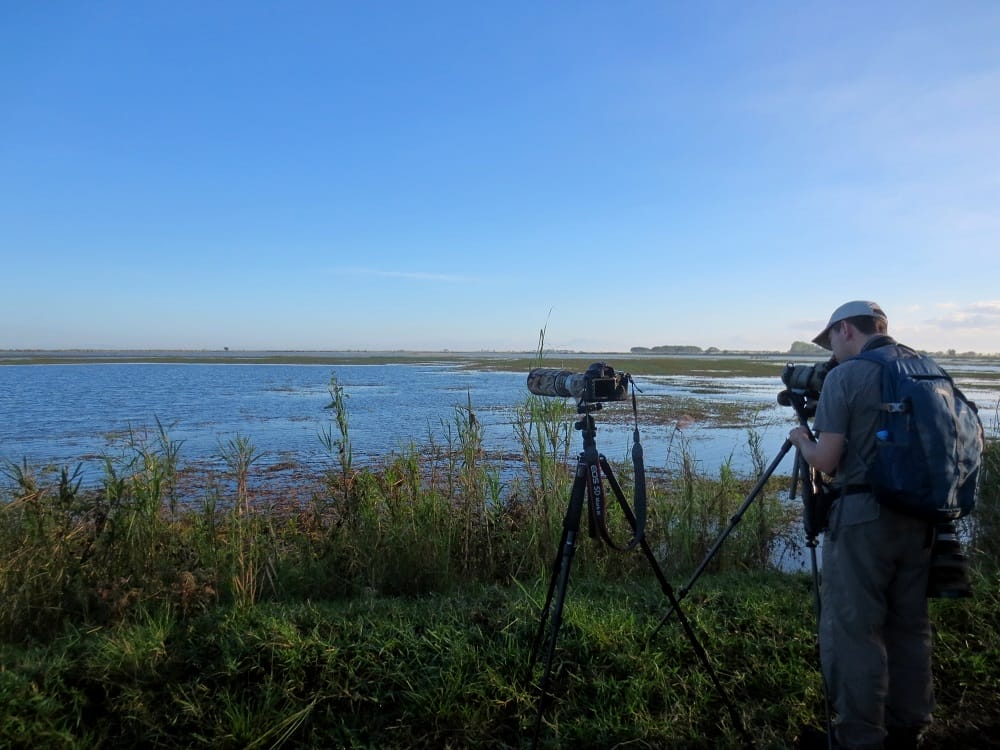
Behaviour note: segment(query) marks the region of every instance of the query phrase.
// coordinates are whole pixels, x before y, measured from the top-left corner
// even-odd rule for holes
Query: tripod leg
[[[562,570],[564,562],[564,551],[567,546],[568,529],[564,527],[553,566],[545,602],[541,611],[538,629],[533,643],[530,664],[530,669],[534,669],[541,648],[543,643],[552,602],[557,585],[562,577]]]
[[[814,606],[817,623],[817,639],[821,615],[820,579],[817,561],[816,548],[817,543],[815,537],[810,537],[806,543],[810,550],[812,575],[814,595]],[[820,673],[824,698],[826,732],[828,740],[828,744],[832,749],[833,734],[832,711],[828,684],[825,671],[820,659]]]
[[[810,467],[800,452],[796,451],[794,478],[801,480],[803,488],[803,502],[804,506],[803,523],[807,540],[806,545],[810,551],[811,568],[818,643],[822,611],[819,567],[817,560],[817,538],[827,524],[828,507],[821,509],[820,504],[816,470]],[[828,746],[832,748],[833,739],[832,712],[829,687],[821,656],[819,662],[821,681],[824,699],[825,719],[828,742]]]
[[[671,606],[671,612],[676,612],[679,621],[693,649],[706,670],[718,694],[726,706],[734,725],[749,749],[754,747],[752,739],[746,730],[736,709],[718,678],[706,652],[699,641],[689,621],[680,606],[680,602],[662,571],[646,539],[642,538],[639,543],[640,547]],[[636,529],[636,519],[623,494],[610,466],[602,457],[601,461],[603,470],[608,479],[619,505],[632,528]]]
[[[546,601],[542,613],[531,659],[531,668],[534,669],[539,652],[547,636],[547,647],[544,659],[543,673],[539,685],[539,695],[533,735],[532,747],[536,747],[541,727],[542,719],[549,695],[548,688],[565,598],[586,492],[587,465],[582,453],[577,468],[569,504],[563,525],[563,531],[553,570]]]
[[[690,591],[695,582],[699,579],[732,531],[740,522],[751,505],[792,446],[791,440],[786,440],[782,447],[748,494],[741,506],[731,518],[729,526],[725,529],[716,540],[692,575],[680,590],[678,594],[678,602],[684,599]],[[656,636],[676,609],[672,607],[662,618],[650,636],[650,641]]]

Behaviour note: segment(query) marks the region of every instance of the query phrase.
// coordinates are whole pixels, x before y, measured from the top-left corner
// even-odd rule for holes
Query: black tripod
[[[810,551],[810,557],[816,619],[819,623],[821,609],[819,569],[817,559],[818,536],[825,528],[831,499],[816,470],[809,466],[797,449],[790,496],[796,497],[798,484],[802,482],[803,522],[807,547]],[[762,474],[743,502],[683,587],[651,635],[650,640],[655,636],[675,612],[681,617],[679,602],[685,598],[697,580],[704,572],[734,528],[738,525],[749,508],[793,445],[790,439],[786,439],[778,453]],[[800,425],[809,428],[808,419],[815,411],[816,404],[802,391],[791,389],[778,394],[778,402],[795,410]],[[823,687],[828,739],[832,737],[829,692],[823,675]]]
[[[731,518],[728,526],[724,529],[708,551],[691,576],[678,593],[678,601],[683,600],[714,558],[734,528],[739,524],[746,512],[757,497],[777,467],[792,447],[791,441],[787,439],[778,453],[764,472],[738,509]],[[652,634],[651,638],[655,636],[675,611],[676,606],[672,606],[664,616]]]
[[[679,607],[679,602],[644,537],[645,504],[644,491],[638,500],[635,514],[629,506],[606,458],[598,452],[596,445],[596,428],[592,413],[601,408],[599,404],[581,403],[577,407],[582,416],[575,426],[583,435],[583,450],[578,457],[569,503],[564,519],[562,535],[532,652],[530,669],[534,670],[543,645],[547,644],[539,693],[532,747],[537,746],[544,711],[551,696],[548,688],[571,568],[585,500],[587,504],[591,538],[597,535],[596,524],[602,523],[605,510],[605,496],[601,477],[605,475],[620,507],[633,532],[633,538],[626,550],[638,545],[643,552],[665,595],[675,611],[688,639],[729,712],[733,722],[749,748],[753,744],[716,674],[688,619]],[[637,428],[634,433],[633,460],[636,471],[636,488],[644,487],[644,471],[642,465],[642,451]],[[602,536],[611,543],[603,531]]]

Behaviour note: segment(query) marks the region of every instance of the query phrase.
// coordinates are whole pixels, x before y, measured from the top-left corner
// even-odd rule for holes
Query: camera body
[[[829,372],[837,365],[837,361],[832,358],[824,362],[811,365],[797,365],[789,363],[785,367],[781,375],[782,382],[791,390],[813,399],[818,399],[824,381]]]
[[[777,400],[780,405],[794,407],[803,418],[812,418],[815,414],[822,386],[827,375],[838,363],[833,357],[824,362],[808,365],[786,364],[780,378],[788,389],[778,394]]]
[[[621,401],[626,399],[631,376],[627,373],[617,372],[610,366],[602,362],[595,362],[583,373],[577,373],[567,370],[552,368],[535,368],[530,371],[527,378],[528,391],[536,395],[551,397],[573,397],[582,402],[595,403]]]

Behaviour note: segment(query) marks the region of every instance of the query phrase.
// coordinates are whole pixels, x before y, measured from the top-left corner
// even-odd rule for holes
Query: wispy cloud
[[[475,277],[455,274],[419,271],[407,271],[385,270],[369,268],[338,268],[333,270],[334,274],[405,279],[422,282],[463,283],[461,284],[475,283],[480,280]]]
[[[1000,300],[975,302],[963,307],[957,307],[942,316],[925,320],[925,324],[943,329],[988,329],[994,331],[1000,328]]]

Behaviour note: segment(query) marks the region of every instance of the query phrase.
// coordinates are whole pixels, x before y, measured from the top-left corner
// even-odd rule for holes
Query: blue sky
[[[894,335],[919,348],[1000,352],[1000,6],[997,2],[377,2],[6,2],[0,6],[0,348],[59,348],[532,350],[544,325],[547,346],[588,351],[625,351],[634,346],[684,344],[731,349],[782,349],[816,334],[834,307],[851,298],[876,299],[886,309]]]

